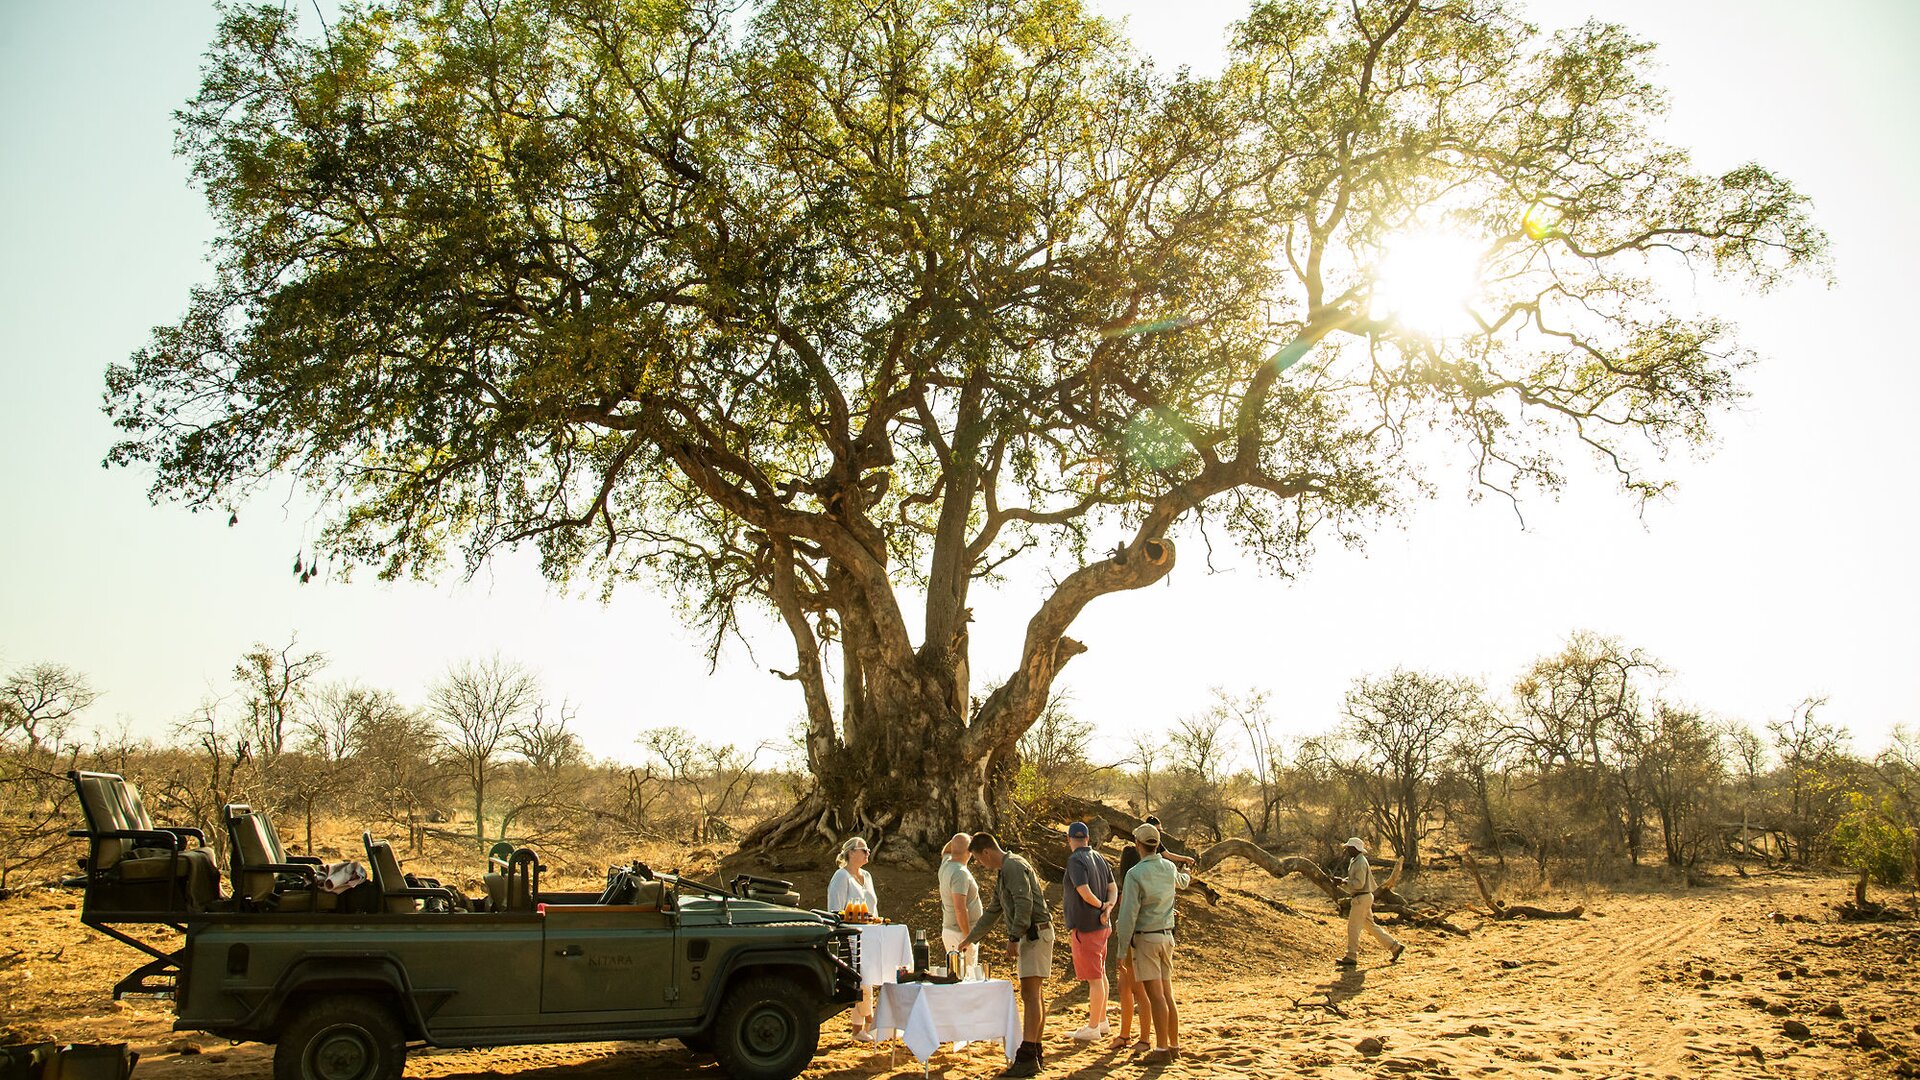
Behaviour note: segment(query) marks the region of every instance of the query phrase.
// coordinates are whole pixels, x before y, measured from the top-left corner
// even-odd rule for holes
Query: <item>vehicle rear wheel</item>
[[[340,995],[318,998],[299,1011],[277,1041],[274,1057],[275,1080],[401,1080],[406,1053],[404,1035],[399,1018],[389,1004],[379,998]]]
[[[820,1034],[818,994],[789,979],[773,976],[753,976],[730,987],[709,1035],[715,1055],[726,1072],[737,1080],[789,1080],[803,1071],[815,1054]]]

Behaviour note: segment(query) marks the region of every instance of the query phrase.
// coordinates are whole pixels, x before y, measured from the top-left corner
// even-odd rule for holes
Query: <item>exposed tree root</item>
[[[1469,850],[1462,848],[1463,863],[1472,876],[1492,918],[1502,920],[1517,918],[1538,919],[1578,919],[1584,916],[1584,906],[1578,906],[1564,911],[1520,905],[1509,905],[1493,896]]]

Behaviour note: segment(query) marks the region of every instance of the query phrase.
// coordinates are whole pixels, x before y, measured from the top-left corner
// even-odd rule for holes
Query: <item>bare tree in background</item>
[[[263,768],[271,772],[298,732],[300,710],[310,689],[308,683],[329,664],[323,653],[298,653],[297,636],[280,648],[257,642],[235,666],[231,676],[242,692],[242,705],[252,750]]]
[[[440,727],[444,756],[472,792],[475,819],[475,837],[481,849],[487,847],[486,804],[488,786],[513,748],[514,728],[538,701],[538,680],[523,666],[496,656],[457,662],[430,688],[428,710]]]
[[[1170,780],[1169,815],[1177,815],[1206,830],[1211,840],[1216,842],[1225,837],[1224,818],[1227,811],[1226,784],[1230,769],[1231,744],[1226,734],[1228,716],[1217,703],[1203,713],[1179,719],[1170,735]]]
[[[1142,803],[1138,809],[1138,816],[1144,817],[1155,812],[1154,783],[1157,767],[1165,750],[1164,733],[1150,728],[1136,731],[1130,737],[1131,755],[1122,763],[1134,766]]]
[[[1448,766],[1473,802],[1476,840],[1484,847],[1496,852],[1504,865],[1505,855],[1494,807],[1494,789],[1508,779],[1510,743],[1504,719],[1490,702],[1483,708],[1469,711],[1456,726],[1447,745]]]
[[[1516,683],[1514,691],[1518,714],[1508,733],[1525,749],[1536,771],[1539,823],[1551,835],[1570,823],[1592,841],[1585,846],[1590,856],[1605,848],[1637,856],[1644,805],[1638,786],[1636,762],[1645,738],[1647,683],[1664,675],[1664,670],[1641,650],[1628,647],[1616,639],[1583,631],[1574,633],[1559,652],[1540,658]],[[1561,838],[1556,834],[1537,838],[1543,845]]]
[[[442,742],[437,724],[427,715],[403,707],[388,693],[377,690],[356,717],[352,735],[358,795],[367,813],[407,831],[409,853],[417,855],[423,851],[427,816],[441,806],[449,785],[450,775],[442,760]]]
[[[203,699],[191,713],[175,724],[175,737],[190,748],[184,759],[152,778],[158,782],[158,789],[148,788],[158,807],[203,829],[209,837],[223,835],[221,808],[228,803],[249,802],[261,808],[279,809],[278,790],[263,783],[246,726],[230,719],[224,702],[212,696]]]
[[[297,767],[279,770],[278,783],[302,808],[305,828],[305,849],[308,854],[314,853],[314,822],[317,805],[336,801],[352,781],[355,730],[373,710],[393,707],[391,694],[354,683],[331,683],[305,695],[305,703],[298,716],[296,746],[301,755]]]
[[[1247,737],[1251,772],[1258,796],[1260,817],[1257,826],[1247,815],[1236,810],[1247,824],[1251,834],[1258,843],[1267,844],[1273,835],[1275,820],[1284,798],[1279,776],[1283,767],[1281,753],[1272,731],[1272,718],[1267,709],[1268,693],[1263,690],[1250,691],[1243,695],[1234,695],[1219,687],[1214,687],[1215,707],[1240,727]]]
[[[71,844],[65,833],[72,827],[72,787],[63,773],[75,766],[79,751],[71,729],[74,719],[98,698],[83,674],[60,663],[36,663],[11,673],[0,687],[0,899],[5,897],[19,876],[51,872],[59,853]]]
[[[45,746],[54,750],[65,742],[72,718],[91,706],[99,696],[82,673],[63,664],[42,661],[11,673],[0,687],[0,738],[17,731],[24,740],[29,751],[38,752]]]
[[[1472,679],[1397,669],[1387,675],[1357,680],[1346,696],[1343,735],[1362,751],[1355,774],[1368,803],[1370,815],[1410,868],[1420,866],[1420,840],[1433,830],[1428,818],[1439,805],[1437,780],[1450,745],[1474,715],[1488,711],[1482,687]]]
[[[1078,717],[1071,711],[1069,697],[1063,691],[1052,695],[1034,723],[1019,740],[1019,756],[1022,766],[1031,766],[1044,789],[1050,792],[1083,792],[1096,769],[1087,756],[1087,748],[1094,731],[1093,724]]]
[[[736,812],[750,796],[757,779],[757,763],[769,744],[758,744],[749,754],[730,744],[708,743],[677,726],[649,729],[638,739],[655,761],[666,780],[692,802],[692,814],[671,816],[685,825],[692,843],[704,843],[731,837],[731,829],[724,816]]]
[[[1811,865],[1823,854],[1834,826],[1844,810],[1844,792],[1838,767],[1847,759],[1848,734],[1845,729],[1816,719],[1814,713],[1828,702],[1825,697],[1809,697],[1796,705],[1789,719],[1768,724],[1782,773],[1786,831],[1791,843],[1793,861]]]
[[[535,702],[529,718],[513,727],[508,741],[514,759],[505,772],[505,808],[499,811],[499,839],[508,839],[512,828],[532,824],[548,830],[570,830],[584,814],[580,773],[587,760],[579,735],[571,728],[578,710],[565,700],[558,704]]]
[[[1693,865],[1706,848],[1713,831],[1708,816],[1719,795],[1726,772],[1727,748],[1720,733],[1699,712],[1661,701],[1653,706],[1651,735],[1641,759],[1647,797],[1659,819],[1667,865],[1678,867]]]
[[[1920,730],[1906,725],[1895,725],[1888,746],[1874,761],[1875,771],[1898,817],[1896,823],[1902,827],[1908,838],[1913,880],[1920,883]]]

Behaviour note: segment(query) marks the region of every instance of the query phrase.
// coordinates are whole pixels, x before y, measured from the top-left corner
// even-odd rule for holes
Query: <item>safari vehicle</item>
[[[405,874],[388,844],[363,833],[371,881],[338,893],[318,859],[286,856],[266,816],[239,805],[227,807],[228,892],[201,830],[154,826],[134,785],[113,774],[75,772],[88,849],[74,884],[85,888],[81,921],[152,957],[114,987],[114,993],[170,994],[176,1002],[176,1028],[275,1044],[275,1080],[399,1080],[409,1043],[441,1047],[676,1038],[692,1050],[713,1053],[728,1073],[743,1080],[785,1080],[801,1072],[816,1051],[820,1022],[859,998],[858,933],[828,913],[801,909],[788,883],[742,875],[725,890],[637,865],[612,869],[601,894],[544,892],[538,858],[531,850],[495,851],[485,897],[469,898],[436,882]],[[127,923],[170,926],[183,936],[172,952],[127,933]]]

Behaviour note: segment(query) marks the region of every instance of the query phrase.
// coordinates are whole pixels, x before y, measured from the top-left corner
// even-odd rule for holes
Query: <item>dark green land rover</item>
[[[405,873],[387,843],[364,836],[370,880],[357,884],[351,871],[284,854],[266,817],[239,805],[227,807],[229,890],[200,830],[153,826],[135,787],[114,774],[75,772],[90,850],[74,883],[85,888],[82,921],[154,958],[117,983],[113,991],[172,994],[180,1028],[275,1044],[275,1080],[399,1080],[409,1043],[443,1047],[676,1038],[694,1051],[713,1053],[728,1073],[743,1080],[787,1080],[802,1071],[815,1053],[821,1022],[859,998],[858,936],[829,913],[801,909],[788,883],[741,875],[724,890],[636,865],[611,869],[603,893],[543,893],[538,858],[528,849],[497,851],[479,899]],[[170,952],[120,930],[127,923],[166,924],[185,936]]]

